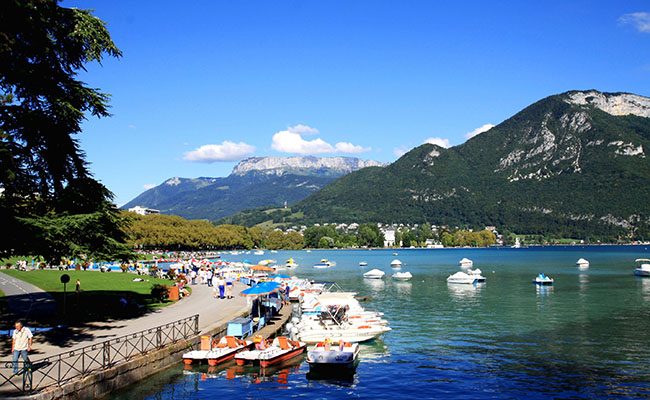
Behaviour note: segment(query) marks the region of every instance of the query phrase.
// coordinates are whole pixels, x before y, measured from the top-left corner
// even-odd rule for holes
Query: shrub
[[[168,296],[168,288],[166,285],[160,284],[154,284],[151,289],[151,295],[152,297],[160,302],[167,300]]]

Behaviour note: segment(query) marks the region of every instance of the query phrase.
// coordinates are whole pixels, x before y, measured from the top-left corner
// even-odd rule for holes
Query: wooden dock
[[[270,319],[266,325],[261,329],[253,334],[253,336],[257,335],[261,335],[265,338],[272,338],[276,336],[281,333],[282,329],[287,322],[291,318],[292,312],[292,306],[283,306],[279,314]]]

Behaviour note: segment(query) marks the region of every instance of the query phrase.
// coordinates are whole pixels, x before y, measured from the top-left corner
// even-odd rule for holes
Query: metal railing
[[[22,393],[27,393],[36,391],[52,385],[61,385],[77,378],[84,377],[95,371],[109,368],[118,364],[187,339],[199,333],[199,314],[190,317],[99,343],[61,353],[57,355],[29,362],[19,362],[19,372],[16,377],[13,373],[13,362],[9,361],[0,362],[0,398],[7,391],[13,391],[17,390]]]

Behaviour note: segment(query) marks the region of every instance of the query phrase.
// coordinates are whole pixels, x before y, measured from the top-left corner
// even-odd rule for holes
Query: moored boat
[[[402,267],[402,262],[400,260],[396,259],[394,259],[391,263],[391,267],[394,268],[398,269]]]
[[[378,269],[373,269],[363,274],[364,279],[365,278],[372,279],[382,279],[385,274],[385,272]]]
[[[590,265],[588,260],[584,259],[585,258],[580,258],[576,263],[579,269],[588,269]]]
[[[540,285],[551,285],[554,283],[554,279],[547,276],[543,273],[540,273],[533,281],[535,284]]]
[[[447,282],[449,283],[458,284],[472,284],[476,282],[477,278],[474,276],[461,271],[459,271],[452,275],[451,275],[447,278]]]
[[[327,268],[331,267],[331,263],[330,261],[326,259],[322,259],[320,262],[313,265],[313,268],[318,268],[322,269],[323,268]]]
[[[467,258],[462,258],[459,263],[462,269],[463,268],[471,268],[473,265],[473,261]]]
[[[296,357],[305,351],[307,343],[291,340],[286,337],[276,337],[268,347],[264,338],[256,337],[254,340],[256,348],[253,350],[243,351],[235,355],[235,359],[238,365],[244,365],[248,363],[258,364],[263,368]]]
[[[367,262],[363,261],[362,261],[358,264],[361,266],[367,266],[368,264]]]
[[[289,258],[291,259],[286,260],[285,265],[285,267],[289,268],[293,268],[298,266],[298,265],[293,258]]]
[[[412,278],[412,274],[409,272],[398,272],[392,275],[393,280],[394,279],[401,280],[408,280]]]
[[[645,277],[650,276],[650,259],[636,259],[635,261],[638,265],[636,269],[635,267],[634,274],[637,276],[643,276]]]
[[[475,278],[475,282],[485,282],[486,280],[486,278],[482,275],[482,271],[478,268],[474,269],[469,269],[465,272],[469,275],[474,277]]]
[[[357,366],[359,358],[359,343],[346,343],[342,341],[338,345],[325,342],[316,344],[313,349],[308,351],[307,360],[311,371],[331,373],[343,373],[353,371]]]
[[[189,365],[195,362],[207,361],[210,366],[214,366],[220,363],[230,360],[235,357],[237,353],[247,349],[252,345],[252,342],[238,339],[233,336],[224,336],[218,341],[213,341],[211,350],[196,350],[183,354],[182,358],[185,364]]]

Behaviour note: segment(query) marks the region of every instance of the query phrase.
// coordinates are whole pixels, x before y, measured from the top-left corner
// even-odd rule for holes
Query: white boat
[[[473,261],[467,258],[462,258],[459,263],[462,269],[463,268],[471,268],[473,265]]]
[[[290,268],[294,268],[298,266],[298,265],[292,257],[285,262],[285,267]]]
[[[412,278],[412,274],[409,272],[398,272],[392,275],[393,280],[394,279],[401,280],[408,280]]]
[[[589,267],[589,261],[583,258],[580,258],[576,263],[579,269],[588,269]]]
[[[398,269],[402,267],[402,262],[400,260],[396,259],[394,259],[391,263],[391,267],[394,268]]]
[[[335,342],[342,340],[345,342],[358,343],[368,341],[378,337],[384,333],[390,331],[391,327],[380,325],[354,325],[344,324],[343,326],[314,328],[310,329],[301,329],[298,334],[299,340],[311,344],[323,342],[328,338]]]
[[[322,269],[323,268],[327,268],[331,267],[331,262],[326,259],[322,259],[320,262],[313,265],[313,268],[318,268]]]
[[[543,273],[540,273],[533,281],[535,284],[540,285],[551,285],[554,283],[554,279],[547,276]]]
[[[396,256],[399,254],[396,252],[392,254],[394,255],[392,256]]]
[[[478,282],[485,282],[486,280],[486,278],[482,275],[482,271],[480,269],[476,268],[477,269],[469,269],[465,272],[469,275],[475,277],[477,283]]]
[[[637,276],[650,276],[650,259],[636,259],[635,262],[639,264],[638,265],[636,269],[635,267],[634,274]]]
[[[335,372],[340,373],[345,372],[349,372],[355,369],[358,363],[359,347],[359,343],[346,343],[342,342],[338,344],[332,344],[328,343],[318,343],[313,349],[308,351],[307,360],[310,367],[310,371],[327,372]]]
[[[258,250],[253,253],[255,255],[264,255],[264,251],[262,250]]]
[[[385,274],[385,272],[378,269],[372,269],[372,270],[365,272],[363,275],[364,278],[375,279],[382,279]]]
[[[474,276],[461,271],[459,271],[452,275],[451,275],[447,278],[447,282],[449,283],[458,284],[473,284],[478,279]]]
[[[363,261],[358,264],[361,266],[367,266],[368,264],[367,262]]]

